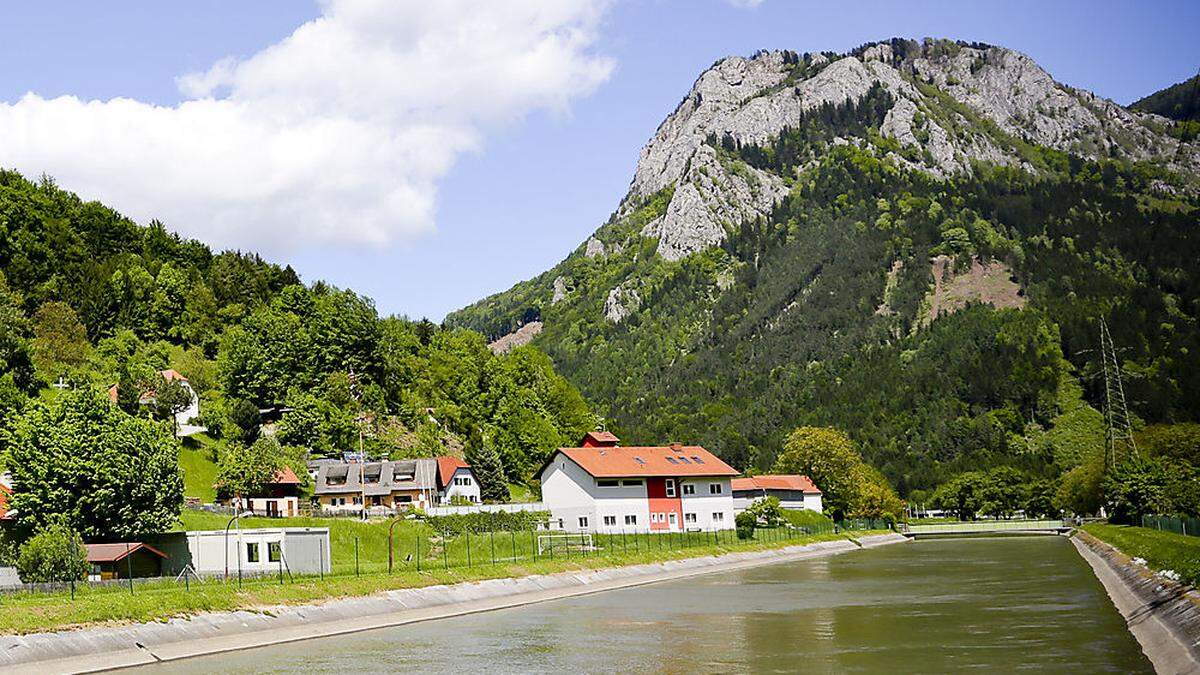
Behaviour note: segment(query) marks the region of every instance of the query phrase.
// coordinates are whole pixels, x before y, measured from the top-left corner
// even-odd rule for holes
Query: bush
[[[739,539],[749,539],[753,537],[757,521],[756,515],[748,511],[744,511],[736,515],[735,522],[737,535]]]
[[[72,581],[84,579],[89,569],[86,549],[79,534],[62,525],[53,525],[41,531],[29,539],[21,546],[17,562],[18,571],[22,580],[28,583]]]
[[[774,496],[768,496],[755,501],[748,507],[744,513],[751,514],[755,521],[769,527],[774,527],[779,525],[783,520],[783,510],[780,505],[780,500]]]

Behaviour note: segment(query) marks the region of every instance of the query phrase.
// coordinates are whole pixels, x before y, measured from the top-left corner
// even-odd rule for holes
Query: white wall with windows
[[[681,478],[680,491],[684,522],[683,529],[697,529],[706,530],[734,528],[734,510],[729,478],[719,477]]]
[[[481,498],[480,489],[471,469],[459,467],[454,473],[445,489],[443,500],[447,504],[456,497],[460,497],[471,503],[479,503]]]
[[[560,454],[542,471],[542,501],[551,512],[551,524],[552,528],[576,531],[618,532],[649,531],[650,517],[645,480],[638,478],[610,479],[596,479],[567,457]]]

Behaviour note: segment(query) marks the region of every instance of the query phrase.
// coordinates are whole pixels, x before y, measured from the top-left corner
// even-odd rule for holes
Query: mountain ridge
[[[1174,397],[1194,385],[1179,366],[1193,356],[1161,353],[1167,343],[1195,342],[1195,277],[1178,253],[1192,251],[1200,146],[1172,137],[1170,119],[1129,110],[1088,92],[1058,83],[1029,57],[1004,47],[942,40],[893,40],[866,44],[844,54],[775,51],[722,59],[704,72],[643,148],[628,192],[607,222],[550,270],[447,316],[447,324],[474,328],[495,339],[535,320],[544,324],[534,341],[591,400],[607,405],[611,423],[629,438],[682,437],[728,447],[733,463],[767,469],[785,427],[801,421],[846,425],[853,403],[770,401],[763,397],[824,396],[812,388],[826,376],[856,377],[850,365],[905,344],[917,354],[943,331],[1033,331],[1059,352],[1039,393],[990,392],[965,407],[929,394],[945,411],[927,427],[858,432],[870,458],[903,487],[912,472],[929,474],[911,484],[926,484],[938,470],[932,440],[946,441],[948,424],[986,425],[981,416],[1005,408],[1017,416],[1000,426],[1027,446],[1035,434],[1028,425],[1052,426],[1058,382],[1091,366],[1074,351],[1084,350],[1097,315],[1129,311],[1155,338],[1139,338],[1132,325],[1124,337],[1140,342],[1137,366],[1159,369],[1153,420],[1169,414],[1190,420],[1197,412]],[[937,256],[949,256],[946,277],[1003,264],[1024,299],[1007,309],[972,310],[984,293],[957,300],[958,326],[925,320]],[[1171,251],[1134,237],[1133,222],[1174,243]],[[1146,308],[1127,306],[1134,291],[1153,295]],[[1095,294],[1087,308],[1056,293]],[[1016,461],[1007,440],[990,460]],[[982,343],[972,358],[999,358]]]

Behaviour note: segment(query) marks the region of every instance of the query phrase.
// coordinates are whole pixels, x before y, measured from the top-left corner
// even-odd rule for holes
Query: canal
[[[277,673],[412,672],[422,673],[750,672],[958,673],[1033,670],[1056,672],[1152,672],[1149,663],[1089,568],[1064,537],[1042,536],[929,540],[616,591],[491,612],[174,663],[162,667],[172,672]]]

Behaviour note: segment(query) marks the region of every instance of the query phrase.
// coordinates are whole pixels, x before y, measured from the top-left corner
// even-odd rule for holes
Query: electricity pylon
[[[1126,456],[1137,456],[1137,450],[1132,431],[1132,423],[1125,396],[1120,366],[1115,347],[1105,320],[1100,317],[1100,342],[1105,391],[1104,414],[1106,426],[1105,447],[1105,459],[1106,467],[1113,467]]]

